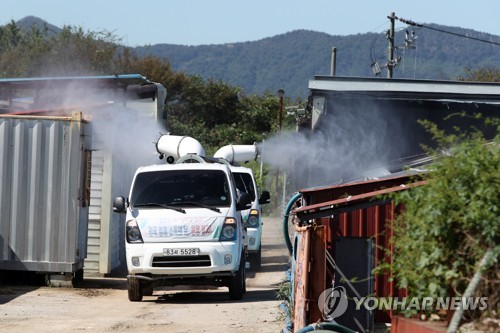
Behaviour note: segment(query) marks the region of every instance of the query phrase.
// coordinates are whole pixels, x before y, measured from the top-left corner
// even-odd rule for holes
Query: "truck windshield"
[[[242,192],[246,192],[251,196],[251,200],[255,202],[256,195],[254,186],[252,178],[250,174],[246,173],[244,173],[234,172],[233,174],[235,181],[236,186],[239,191]]]
[[[134,184],[131,197],[131,206],[152,206],[151,203],[181,207],[201,207],[206,206],[225,207],[229,207],[231,200],[230,190],[226,174],[222,171],[218,170],[174,170],[170,171],[160,171],[144,172],[137,175]]]

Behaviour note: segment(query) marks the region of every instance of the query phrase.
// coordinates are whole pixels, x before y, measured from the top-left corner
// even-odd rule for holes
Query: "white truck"
[[[259,191],[252,169],[238,165],[251,160],[256,160],[258,156],[258,149],[256,145],[228,145],[220,148],[213,157],[228,161],[231,165],[231,170],[235,179],[238,191],[249,193],[252,203],[250,208],[241,212],[247,231],[247,245],[251,268],[257,270],[261,268],[261,255],[262,225],[262,210],[261,205],[266,204],[270,202],[270,193],[264,190],[259,196]]]
[[[165,135],[158,140],[157,149],[167,160],[167,164],[141,167],[136,171],[130,191],[129,198],[119,197],[115,198],[113,207],[115,212],[126,214],[126,257],[128,272],[128,296],[130,301],[141,301],[143,297],[152,295],[154,287],[162,286],[189,285],[228,286],[230,299],[241,299],[246,289],[246,233],[241,212],[251,208],[251,195],[245,192],[238,193],[234,177],[229,165],[204,158],[205,152],[194,138]]]

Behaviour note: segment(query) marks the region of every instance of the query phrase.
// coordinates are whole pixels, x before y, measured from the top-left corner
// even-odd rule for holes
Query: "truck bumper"
[[[251,227],[247,228],[248,248],[248,252],[251,253],[257,252],[261,245],[261,239],[262,231],[261,227],[257,228],[249,228]]]
[[[162,243],[126,244],[126,252],[127,266],[129,274],[174,275],[172,276],[185,275],[217,275],[216,272],[233,272],[238,271],[241,253],[236,242],[191,242],[187,243]],[[164,249],[195,249],[199,249],[199,255],[195,256],[168,256],[164,255]]]

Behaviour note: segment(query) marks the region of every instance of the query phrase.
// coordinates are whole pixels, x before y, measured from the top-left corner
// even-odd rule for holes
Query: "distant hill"
[[[36,27],[38,29],[42,31],[46,28],[47,28],[48,33],[49,37],[51,35],[57,34],[62,31],[62,29],[45,21],[44,20],[34,16],[27,16],[16,22],[16,24],[20,29],[24,31],[28,31],[32,29],[32,27]]]
[[[267,90],[273,93],[282,87],[288,96],[297,97],[306,97],[308,81],[316,75],[330,75],[330,69],[332,46],[337,48],[336,76],[349,76],[373,77],[372,64],[377,62],[382,69],[380,76],[385,77],[387,73],[383,67],[387,60],[387,41],[385,33],[369,33],[344,36],[334,36],[319,32],[303,30],[298,30],[252,42],[216,45],[188,46],[161,44],[134,48],[139,55],[152,54],[169,60],[174,69],[208,78],[220,79],[234,85],[243,87],[246,93],[261,93]],[[394,71],[395,78],[456,79],[463,75],[465,68],[490,67],[500,68],[500,46],[475,41],[423,28],[415,30],[417,38],[414,49],[405,49],[405,30],[396,32],[395,44],[400,47],[395,54],[402,58]],[[500,42],[500,37],[465,29],[434,25],[429,25],[447,31],[493,41]]]
[[[189,46],[168,44],[159,44],[143,46],[133,48],[139,56],[153,55],[169,60],[174,70],[179,71],[209,79],[221,80],[235,86],[242,87],[246,94],[269,92],[274,93],[279,89],[285,89],[287,97],[307,97],[308,81],[316,75],[330,75],[331,47],[337,47],[337,57],[336,76],[347,76],[373,77],[372,64],[377,63],[382,69],[380,76],[385,78],[386,72],[383,66],[387,60],[387,41],[385,33],[368,33],[345,36],[336,36],[308,30],[298,30],[256,41],[214,45]],[[480,42],[447,34],[424,28],[409,27],[407,31],[416,33],[415,48],[405,48],[405,30],[396,31],[395,45],[399,47],[395,53],[401,59],[394,71],[395,78],[456,79],[463,75],[466,68],[491,67],[500,69],[500,46]],[[467,29],[429,24],[428,26],[455,33],[488,40],[500,43],[500,37]],[[34,24],[42,28],[44,23],[51,32],[57,33],[61,29],[31,15],[17,22],[20,26],[29,28]]]

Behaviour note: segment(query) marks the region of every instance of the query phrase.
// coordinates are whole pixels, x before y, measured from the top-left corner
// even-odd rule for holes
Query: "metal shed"
[[[396,288],[390,274],[373,275],[372,270],[383,262],[390,262],[392,257],[382,249],[391,247],[390,240],[393,236],[392,225],[401,208],[397,206],[390,200],[384,199],[384,195],[424,185],[424,181],[412,182],[410,175],[395,175],[383,179],[362,181],[334,186],[311,189],[301,191],[303,206],[295,210],[298,222],[295,227],[296,238],[294,249],[294,328],[300,328],[325,319],[318,304],[318,299],[324,290],[341,285],[347,290],[348,298],[353,296],[400,297],[405,296],[405,292]],[[350,301],[346,313],[339,317],[335,318],[336,322],[355,330],[372,331],[375,323],[387,323],[391,321],[391,311],[377,311],[372,312],[354,311],[354,303]],[[346,280],[352,280],[349,284]]]
[[[317,76],[308,82],[310,93],[305,111],[299,118],[298,130],[311,139],[320,138],[319,142],[326,147],[345,144],[344,136],[348,136],[353,144],[345,156],[338,156],[325,149],[319,160],[308,160],[298,154],[290,173],[297,183],[297,188],[307,188],[300,191],[302,207],[295,209],[296,219],[293,265],[294,327],[298,329],[325,319],[318,305],[318,299],[323,291],[335,285],[344,286],[346,290],[356,289],[360,295],[374,295],[378,297],[404,297],[405,291],[396,289],[391,273],[374,276],[372,270],[385,260],[390,262],[392,254],[382,251],[382,247],[391,249],[390,240],[393,235],[392,224],[402,208],[383,198],[385,194],[407,190],[425,183],[411,181],[410,173],[419,169],[402,173],[403,168],[431,162],[422,155],[422,144],[432,145],[431,135],[419,124],[419,120],[426,119],[446,130],[456,127],[463,130],[473,127],[483,130],[487,139],[495,134],[492,129],[484,126],[484,121],[474,116],[479,113],[486,117],[498,116],[500,109],[500,83],[417,80]],[[374,323],[398,323],[391,311],[353,312],[351,303],[346,310],[347,316],[335,318],[337,322],[356,330],[372,331]],[[359,149],[366,141],[372,144],[370,151]],[[359,283],[342,283],[353,277],[361,278]],[[365,158],[352,162],[349,158],[361,156]],[[324,160],[326,155],[331,155],[338,160]],[[378,168],[372,161],[376,161],[384,167]],[[399,327],[410,327],[399,321]],[[454,113],[464,117],[453,117]]]
[[[465,130],[475,127],[484,131],[488,139],[494,135],[494,127],[486,128],[484,118],[496,116],[500,113],[500,83],[426,80],[418,80],[316,76],[309,83],[309,96],[304,115],[300,116],[299,130],[307,135],[315,145],[314,149],[323,148],[321,156],[311,163],[306,157],[313,154],[298,154],[294,162],[297,167],[290,172],[289,176],[298,182],[296,189],[335,183],[339,179],[357,179],[362,171],[380,166],[400,168],[402,165],[392,165],[393,161],[415,157],[424,153],[421,145],[434,146],[432,136],[419,122],[423,120],[429,120],[443,130],[448,131],[458,128]],[[483,119],[477,119],[476,114],[481,114]]]
[[[90,140],[88,124],[82,117],[82,113],[74,113],[72,117],[47,117],[0,115],[0,270],[9,270],[74,273],[82,269],[86,254],[88,211],[90,188]]]

